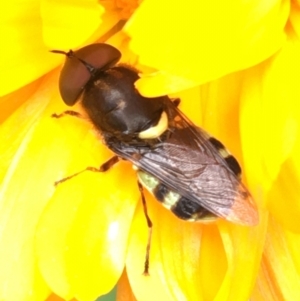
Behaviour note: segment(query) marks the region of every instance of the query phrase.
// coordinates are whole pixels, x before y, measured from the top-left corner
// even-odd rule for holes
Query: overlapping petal
[[[0,51],[0,76],[1,80],[5,80],[5,84],[1,84],[0,93],[1,96],[13,91],[29,83],[38,78],[42,75],[50,71],[54,66],[58,64],[61,59],[49,54],[46,46],[44,45],[42,37],[42,22],[40,14],[40,10],[39,1],[21,1],[16,0],[1,4],[2,17],[0,23],[0,33],[3,46]]]
[[[45,210],[38,227],[37,247],[41,272],[53,291],[67,299],[74,296],[79,300],[94,300],[99,296],[107,293],[114,287],[124,268],[125,254],[130,223],[135,206],[135,201],[138,200],[137,189],[128,191],[128,187],[134,187],[135,179],[129,166],[119,166],[107,174],[102,175],[91,173],[73,179],[57,188],[57,194]],[[125,180],[123,174],[128,174]],[[53,227],[53,220],[57,221]]]
[[[267,199],[268,208],[272,215],[274,216],[275,220],[287,230],[292,231],[299,234],[300,232],[299,220],[300,216],[300,203],[299,198],[298,189],[300,182],[299,166],[298,159],[298,155],[300,150],[299,137],[297,143],[289,159],[288,159],[283,163],[279,172],[278,176],[274,182],[268,194]]]
[[[181,2],[153,0],[155,1],[144,1],[126,26],[126,31],[132,39],[130,45],[135,52],[139,54],[140,62],[145,65],[152,67],[175,76],[182,77],[200,84],[220,77],[231,72],[247,68],[260,62],[276,52],[281,46],[285,38],[284,28],[289,14],[289,1],[252,1],[247,3],[238,0],[229,2],[219,1],[195,1],[191,0],[185,1],[183,6]],[[172,78],[168,81],[165,76],[161,78],[161,83],[157,84],[158,80],[154,77],[143,77],[138,85],[141,93],[147,95],[150,84],[152,87],[151,96],[171,93],[168,89],[172,82]],[[175,79],[178,91],[191,87],[192,82],[182,79],[182,85]]]
[[[299,257],[298,253],[300,240],[299,233],[294,233],[285,229],[272,219],[269,222],[268,232],[265,247],[264,255],[262,259],[261,268],[258,275],[257,284],[253,296],[253,301],[258,301],[262,300],[266,301],[289,300],[296,300],[300,298],[300,292],[298,288],[300,267],[299,264]]]
[[[118,301],[137,301],[131,289],[128,279],[127,274],[125,269],[118,283],[117,298]]]
[[[246,158],[245,162],[246,172],[252,175],[250,181],[254,181],[253,185],[253,189],[260,192],[262,196],[268,191],[276,178],[282,165],[290,155],[295,143],[299,138],[299,122],[300,118],[298,101],[300,96],[300,92],[298,80],[300,67],[299,62],[299,42],[290,39],[285,45],[281,51],[273,58],[266,62],[246,71],[244,77],[241,108],[241,128],[243,153]]]
[[[1,300],[41,300],[47,296],[49,289],[41,275],[38,268],[34,250],[34,241],[36,224],[43,209],[53,191],[53,187],[47,186],[46,182],[54,176],[52,168],[45,168],[47,164],[45,158],[49,158],[48,165],[58,156],[48,150],[56,150],[58,145],[40,147],[41,139],[32,143],[32,138],[39,136],[43,141],[47,141],[45,133],[38,130],[38,123],[51,98],[51,91],[44,97],[44,91],[48,89],[45,81],[42,91],[35,93],[30,102],[24,104],[1,128],[1,137],[2,141],[1,148],[1,206],[1,251],[1,269],[0,273],[1,285]],[[43,176],[39,176],[43,170]],[[48,138],[53,134],[49,133]]]

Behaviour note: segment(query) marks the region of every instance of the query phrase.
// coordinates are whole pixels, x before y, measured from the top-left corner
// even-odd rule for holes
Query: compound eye
[[[59,87],[61,96],[65,103],[70,106],[74,105],[80,96],[91,77],[93,72],[100,70],[105,70],[111,67],[117,63],[121,57],[120,51],[114,47],[110,45],[102,43],[92,44],[84,47],[76,51],[71,51],[67,53],[54,50],[53,52],[65,54],[67,57],[64,65],[61,71],[59,82]]]

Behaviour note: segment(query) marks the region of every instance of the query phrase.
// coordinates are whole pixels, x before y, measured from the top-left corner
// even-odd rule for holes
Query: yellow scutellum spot
[[[41,0],[41,13],[43,28],[43,38],[46,45],[50,48],[54,46],[63,49],[73,48],[85,42],[89,36],[90,36],[94,33],[101,23],[101,17],[104,12],[104,8],[100,5],[97,0],[90,0],[86,1],[82,0],[70,1],[67,0],[59,1]]]
[[[151,139],[159,137],[163,132],[167,130],[168,126],[168,119],[167,115],[163,110],[163,113],[162,113],[159,121],[158,121],[157,125],[154,126],[149,128],[146,130],[139,133],[138,136],[141,139]]]
[[[238,0],[234,0],[229,3],[221,0],[208,1],[200,1],[188,0],[184,2],[168,0],[167,1],[154,0],[142,2],[124,29],[131,38],[130,48],[139,55],[140,63],[158,70],[163,70],[173,75],[195,81],[199,84],[218,78],[226,74],[249,67],[262,61],[277,51],[281,46],[285,38],[284,28],[289,12],[289,2],[269,1],[263,1],[257,0],[246,3]]]

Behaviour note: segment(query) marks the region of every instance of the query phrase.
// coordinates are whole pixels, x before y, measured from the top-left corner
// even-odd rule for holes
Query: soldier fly
[[[179,100],[172,101],[168,96],[149,98],[141,96],[134,86],[135,81],[139,78],[137,70],[127,65],[117,64],[121,56],[120,52],[112,46],[102,43],[87,46],[75,51],[63,52],[56,49],[52,52],[66,54],[66,60],[60,75],[59,85],[61,97],[66,104],[71,106],[79,102],[94,126],[101,134],[105,143],[115,154],[111,159],[99,168],[87,167],[86,170],[102,172],[107,170],[121,159],[130,161],[137,171],[138,183],[141,194],[149,230],[149,241],[147,247],[145,267],[145,274],[148,274],[150,240],[152,223],[148,215],[143,190],[144,186],[164,206],[181,219],[189,221],[206,221],[221,217],[231,222],[249,226],[258,224],[258,215],[256,207],[250,194],[241,181],[241,169],[237,161],[226,149],[223,144],[195,125],[177,108]],[[66,114],[78,116],[77,112],[67,111],[59,115],[54,114],[55,118]],[[73,175],[56,182],[57,184],[73,177]]]

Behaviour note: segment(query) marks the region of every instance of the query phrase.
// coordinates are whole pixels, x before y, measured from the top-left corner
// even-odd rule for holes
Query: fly
[[[237,161],[226,149],[222,143],[191,122],[178,108],[179,100],[172,100],[167,96],[152,98],[143,97],[134,87],[135,81],[139,78],[137,70],[127,65],[117,64],[121,56],[120,52],[112,46],[102,43],[87,46],[75,51],[63,52],[56,49],[52,52],[66,54],[66,60],[60,75],[59,85],[61,97],[66,104],[71,106],[79,102],[94,126],[101,134],[106,145],[116,155],[98,168],[87,166],[86,170],[101,172],[106,171],[120,160],[127,160],[134,164],[137,174],[139,187],[149,230],[149,241],[147,247],[144,274],[148,274],[152,223],[148,215],[143,191],[143,187],[153,194],[160,203],[181,219],[189,221],[204,221],[213,220],[219,217],[234,223],[250,226],[258,224],[258,213],[254,202],[250,194],[241,181],[241,169]],[[66,115],[79,116],[79,112],[67,111],[61,114],[52,116],[59,117]],[[79,173],[55,182],[58,184],[73,177]]]

